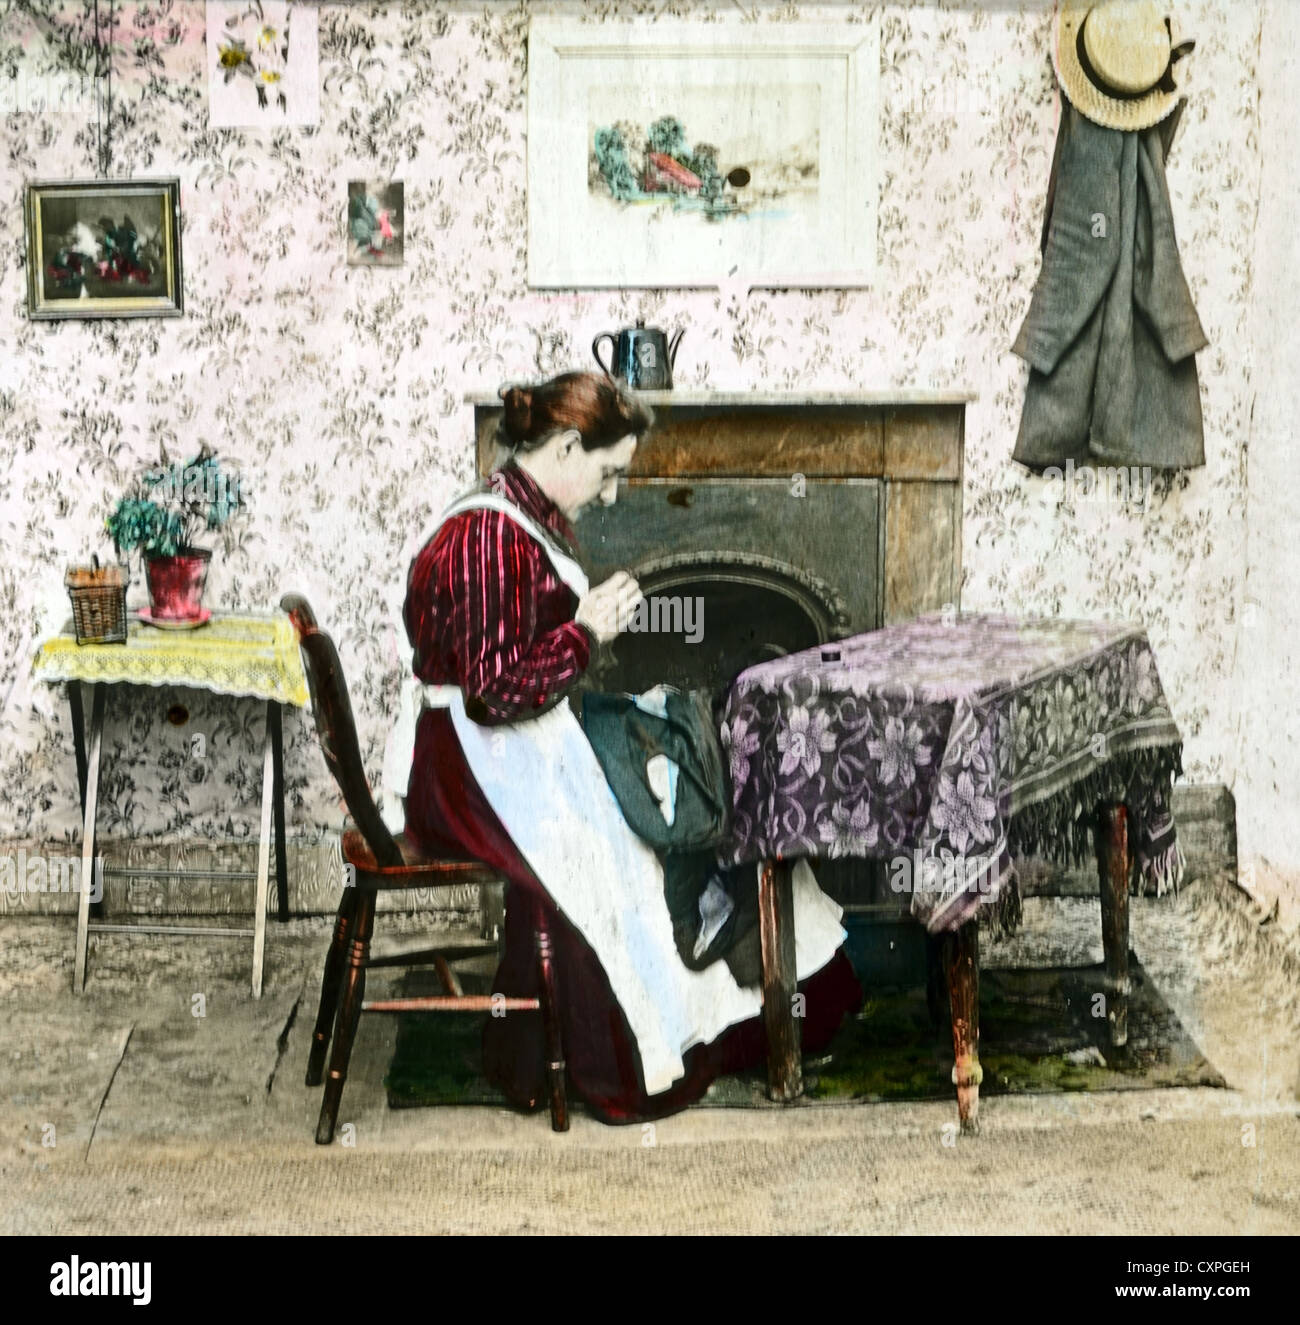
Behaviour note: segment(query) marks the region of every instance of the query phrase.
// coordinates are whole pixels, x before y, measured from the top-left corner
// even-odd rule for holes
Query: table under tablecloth
[[[1180,882],[1183,863],[1169,804],[1171,779],[1181,773],[1181,739],[1163,692],[1150,643],[1135,624],[938,613],[758,665],[739,676],[727,700],[722,736],[729,758],[734,804],[731,844],[722,854],[733,865],[763,859],[863,857],[886,860],[893,891],[911,893],[911,911],[932,933],[956,929],[989,902],[1004,925],[1014,924],[1020,906],[1012,855],[1038,854],[1061,864],[1081,864],[1091,851],[1092,809],[1103,800],[1127,805],[1138,881],[1160,893]]]
[[[128,636],[125,642],[79,645],[71,629],[41,642],[32,664],[35,678],[47,682],[80,682],[193,687],[228,695],[258,698],[303,707],[309,699],[296,633],[288,617],[282,613],[264,616],[245,613],[214,613],[209,623],[192,630],[158,629],[131,615],[128,620]]]

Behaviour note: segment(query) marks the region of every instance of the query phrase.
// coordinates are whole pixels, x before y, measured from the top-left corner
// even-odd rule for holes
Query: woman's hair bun
[[[605,375],[575,370],[531,386],[507,385],[498,391],[503,405],[497,440],[511,450],[536,450],[558,431],[577,430],[584,450],[613,445],[632,432],[640,437],[652,427],[653,416],[647,408]]]
[[[517,443],[530,438],[532,430],[533,392],[529,387],[510,386],[502,390],[501,395],[504,405],[504,423],[507,432]]]

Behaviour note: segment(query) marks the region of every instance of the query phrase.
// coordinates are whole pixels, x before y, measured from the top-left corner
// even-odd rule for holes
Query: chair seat
[[[372,887],[393,889],[423,887],[444,887],[494,883],[499,877],[496,872],[478,860],[430,855],[403,832],[394,838],[403,858],[403,865],[387,867],[378,865],[371,849],[357,829],[346,829],[342,837],[342,852],[344,861],[355,868],[359,879],[364,878]]]

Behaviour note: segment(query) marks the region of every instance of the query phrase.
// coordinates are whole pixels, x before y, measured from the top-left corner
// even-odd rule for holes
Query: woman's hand
[[[575,621],[589,630],[600,644],[612,642],[624,630],[643,598],[637,582],[625,572],[618,572],[592,589],[579,601],[575,615]]]

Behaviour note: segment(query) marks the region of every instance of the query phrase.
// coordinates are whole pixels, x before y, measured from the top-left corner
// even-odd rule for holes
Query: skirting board
[[[256,842],[140,844],[102,840],[105,867],[104,896],[106,914],[217,915],[249,913],[257,851]],[[1236,860],[1235,801],[1223,785],[1191,785],[1174,787],[1173,808],[1188,869],[1234,867]],[[332,913],[337,907],[344,874],[337,836],[314,841],[290,840],[287,855],[290,912],[297,914]],[[40,853],[47,862],[69,860],[78,854],[74,843],[45,846],[14,842],[0,844],[0,857],[11,857],[14,867],[0,876],[0,914],[76,913],[76,892],[8,890],[4,882],[29,859]],[[380,910],[427,912],[456,924],[477,927],[484,922],[484,901],[477,886],[381,894]],[[1025,895],[1096,895],[1097,881],[1093,868],[1063,871],[1034,860],[1020,865]],[[248,879],[168,877],[166,871],[181,869],[212,871],[247,871]],[[488,890],[486,923],[500,920],[500,897]],[[277,906],[273,859],[268,909],[274,914]],[[123,868],[151,872],[118,877],[112,870]]]

